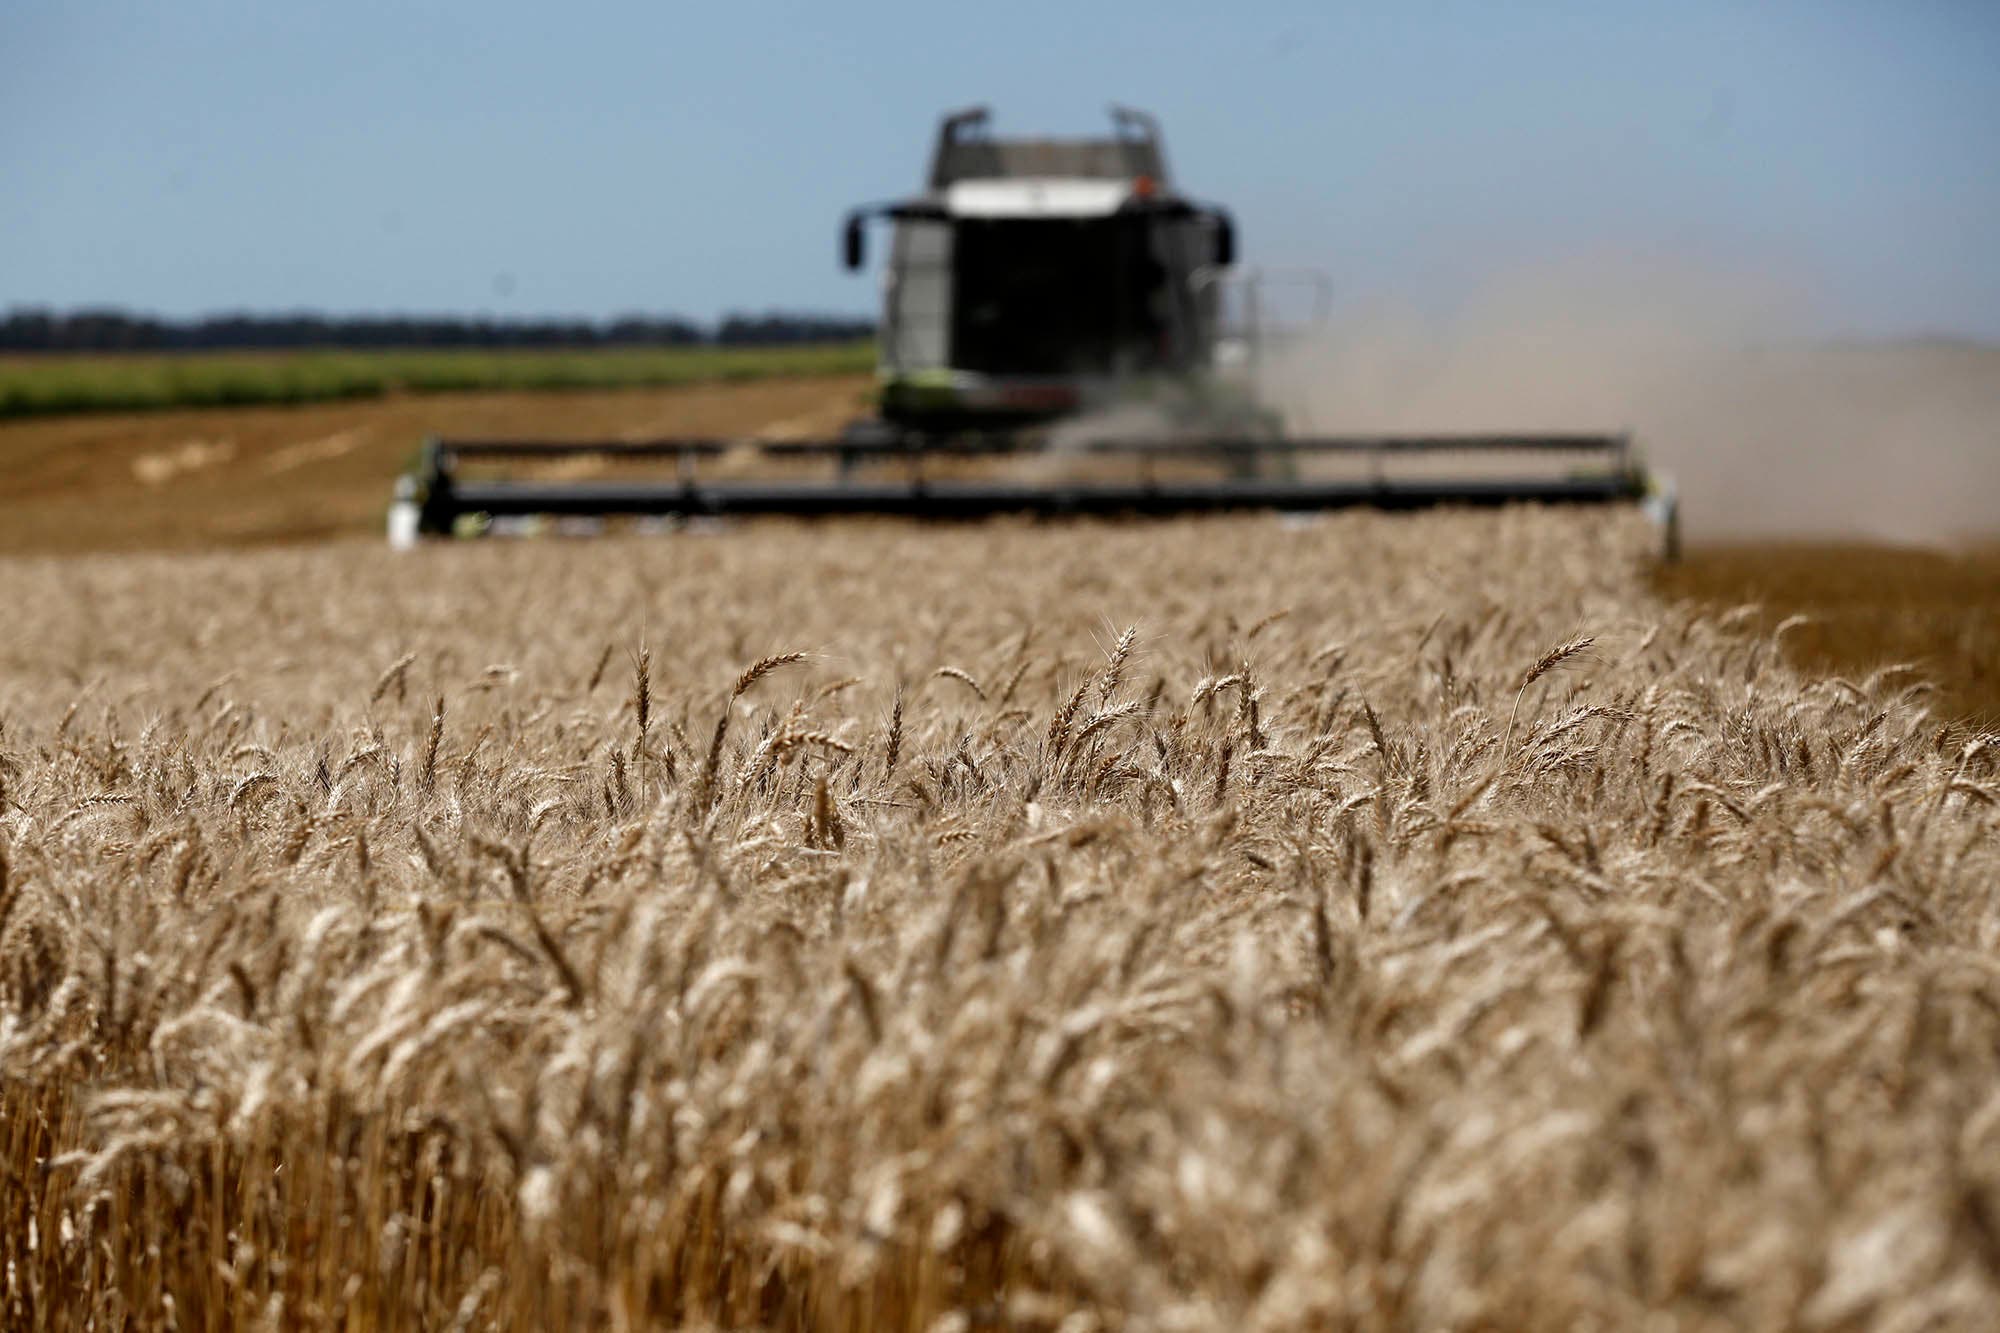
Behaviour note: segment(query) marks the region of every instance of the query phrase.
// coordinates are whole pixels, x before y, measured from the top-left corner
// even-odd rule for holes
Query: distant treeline
[[[202,351],[307,348],[583,348],[603,346],[760,346],[837,342],[872,337],[874,322],[850,317],[779,312],[729,314],[712,327],[675,316],[626,316],[604,321],[403,316],[330,316],[305,312],[274,315],[227,313],[188,320],[173,320],[110,309],[87,309],[65,312],[29,308],[10,311],[0,322],[0,352],[83,352]]]

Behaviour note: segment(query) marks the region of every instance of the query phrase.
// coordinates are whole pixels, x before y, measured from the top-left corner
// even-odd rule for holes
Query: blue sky
[[[867,312],[876,289],[834,266],[837,219],[845,206],[912,190],[940,110],[986,101],[1003,131],[1092,131],[1113,99],[1158,112],[1181,186],[1234,208],[1248,260],[1329,270],[1345,298],[1447,306],[1498,276],[1581,255],[1766,275],[1806,294],[1819,332],[1871,335],[1945,331],[2000,338],[2000,5],[1987,0],[1861,4],[1220,4],[790,4],[262,3],[0,0],[0,305],[110,303],[180,315],[222,308],[584,315],[777,307]]]

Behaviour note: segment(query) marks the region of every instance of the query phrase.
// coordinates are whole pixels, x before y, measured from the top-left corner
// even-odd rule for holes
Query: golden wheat
[[[1907,672],[1819,682],[1795,676],[1746,616],[1711,618],[1648,597],[1638,520],[1519,509],[1502,513],[953,528],[768,523],[660,540],[13,561],[2,568],[14,632],[0,648],[0,1322],[23,1329],[732,1327],[894,1329],[1981,1326],[2000,1294],[2000,747],[1935,723]],[[633,655],[632,690],[602,689],[612,651]]]

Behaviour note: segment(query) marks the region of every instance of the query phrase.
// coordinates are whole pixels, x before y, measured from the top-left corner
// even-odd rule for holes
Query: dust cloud
[[[1951,342],[1831,343],[1810,336],[1804,301],[1771,283],[1724,273],[1580,263],[1510,276],[1442,318],[1383,308],[1337,317],[1332,326],[1264,357],[1258,372],[1262,396],[1285,411],[1293,431],[1632,430],[1651,463],[1679,483],[1687,532],[1695,539],[1846,538],[1938,545],[2000,536],[2000,348]]]

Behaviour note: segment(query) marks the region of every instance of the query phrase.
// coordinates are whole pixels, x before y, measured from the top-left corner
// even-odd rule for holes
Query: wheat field
[[[1784,665],[1784,626],[1661,603],[1646,587],[1649,535],[1637,517],[1514,509],[1502,513],[966,527],[762,523],[648,539],[475,544],[396,555],[366,544],[208,555],[15,558],[1,564],[11,628],[0,649],[0,1324],[23,1329],[1204,1329],[1980,1327],[2000,1306],[2000,744],[1934,718],[1911,671],[1811,680]]]

